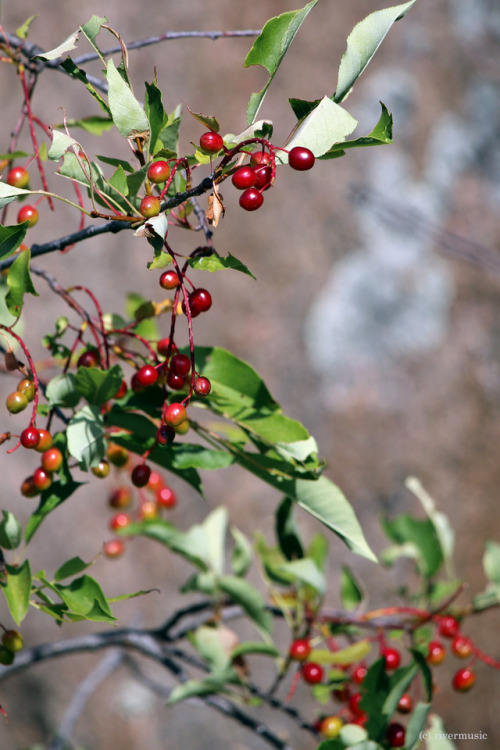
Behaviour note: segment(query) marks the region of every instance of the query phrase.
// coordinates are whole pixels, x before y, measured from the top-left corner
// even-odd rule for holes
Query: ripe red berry
[[[186,420],[187,416],[186,408],[180,403],[174,402],[169,405],[166,409],[164,415],[164,420],[165,424],[172,427],[176,427]]]
[[[132,522],[130,515],[124,512],[119,512],[111,517],[109,524],[110,529],[114,531],[125,528],[131,524]]]
[[[271,156],[269,152],[260,150],[256,152],[251,155],[250,160],[250,167],[258,167],[267,166],[271,160]]]
[[[77,367],[97,367],[100,363],[100,357],[99,352],[95,349],[88,349],[80,355],[77,361]]]
[[[147,174],[148,178],[152,183],[156,184],[166,182],[166,181],[170,175],[171,170],[170,165],[165,160],[159,160],[154,162],[149,166]]]
[[[177,503],[177,497],[175,493],[172,489],[167,486],[164,486],[157,491],[156,496],[156,501],[159,506],[166,508],[173,508]]]
[[[39,436],[39,441],[35,448],[36,452],[43,453],[49,449],[53,447],[53,441],[52,437],[49,432],[45,429],[42,428],[38,430]]]
[[[386,738],[388,743],[390,747],[404,747],[405,743],[406,730],[405,730],[404,726],[396,722],[394,722],[388,725],[386,734]]]
[[[166,337],[158,341],[156,346],[158,354],[162,356],[168,356],[169,352],[171,354],[177,352],[177,347],[174,342],[170,347],[170,338]]]
[[[160,199],[156,196],[145,196],[141,201],[139,208],[140,214],[146,218],[151,218],[159,214],[161,206]]]
[[[407,714],[411,712],[413,707],[413,702],[411,696],[407,693],[403,693],[398,703],[397,707],[397,711],[402,714]]]
[[[209,131],[200,136],[200,146],[203,151],[210,154],[214,154],[218,152],[222,149],[223,145],[223,139],[221,135],[213,131]]]
[[[263,195],[260,191],[255,188],[249,188],[242,193],[239,200],[239,203],[242,208],[248,211],[253,211],[259,209],[262,205],[264,201]]]
[[[428,647],[426,659],[428,663],[434,665],[438,665],[442,663],[446,655],[446,650],[444,645],[439,641],[432,641],[428,643]]]
[[[472,654],[473,650],[473,646],[471,640],[465,636],[458,634],[453,640],[451,645],[451,649],[454,655],[460,658],[468,658]]]
[[[324,674],[324,670],[319,664],[312,662],[307,662],[302,665],[301,670],[302,676],[305,682],[309,684],[317,684],[321,682],[323,678]]]
[[[7,178],[7,184],[14,187],[21,188],[21,189],[26,188],[29,183],[29,174],[27,170],[22,167],[18,166],[12,168],[9,172]]]
[[[61,468],[63,461],[63,456],[61,452],[58,448],[53,447],[44,452],[41,459],[42,467],[48,472],[57,472]]]
[[[110,469],[110,464],[106,459],[102,459],[97,465],[91,467],[91,470],[94,475],[99,478],[105,478],[109,475]]]
[[[386,647],[381,653],[385,660],[385,669],[389,671],[396,670],[400,666],[401,660],[401,656],[398,650],[390,647]]]
[[[448,638],[454,638],[458,634],[459,628],[459,623],[457,619],[450,615],[445,616],[439,621],[438,632],[441,636]]]
[[[303,147],[296,146],[289,151],[289,165],[294,169],[300,171],[305,171],[310,169],[314,166],[315,160],[314,155],[310,149]]]
[[[10,393],[6,400],[6,406],[9,413],[15,414],[19,413],[25,409],[28,404],[28,400],[24,393],[17,391]]]
[[[182,354],[175,354],[170,361],[170,368],[173,373],[179,376],[183,377],[187,375],[190,371],[191,367],[191,362],[190,358],[186,355]]]
[[[168,290],[176,289],[180,284],[179,276],[176,271],[172,270],[168,270],[163,273],[160,278],[159,282],[161,287]]]
[[[245,190],[255,186],[257,178],[257,175],[255,171],[252,167],[247,165],[241,167],[236,170],[232,177],[232,183],[238,190]]]
[[[311,651],[311,647],[310,643],[308,639],[296,639],[291,643],[289,650],[289,656],[291,660],[298,661],[306,661]]]
[[[203,397],[208,395],[211,391],[211,383],[209,379],[205,377],[199,377],[195,379],[193,386],[194,391],[198,396]]]
[[[164,482],[162,476],[157,471],[152,471],[147,485],[147,489],[153,492],[155,492],[160,489],[164,486]]]
[[[157,382],[158,377],[158,373],[155,367],[151,365],[147,364],[144,365],[137,371],[136,376],[137,383],[142,387],[147,387],[152,385]]]
[[[51,486],[52,482],[52,477],[51,473],[46,471],[43,467],[38,467],[33,474],[33,484],[37,490],[42,491],[47,490]]]
[[[124,541],[121,539],[112,539],[104,542],[102,548],[104,556],[111,559],[119,557],[124,553],[125,547]]]
[[[120,399],[124,397],[127,393],[128,391],[128,387],[126,382],[123,378],[120,386],[118,390],[114,396],[115,399]]]
[[[40,435],[38,430],[34,427],[26,427],[22,432],[20,436],[20,440],[23,447],[30,449],[37,447],[40,441]]]
[[[360,664],[353,670],[352,677],[353,682],[359,685],[362,683],[368,671],[366,665]]]
[[[260,168],[256,170],[256,178],[255,187],[260,190],[265,191],[271,187],[272,172],[272,168],[270,166],[266,166]]]
[[[39,214],[37,210],[34,206],[28,205],[24,205],[20,210],[17,217],[17,221],[19,224],[27,221],[29,228],[33,226],[38,222],[39,218]]]
[[[174,440],[176,434],[174,428],[166,424],[162,424],[159,428],[157,432],[156,438],[158,443],[163,446],[171,444]]]
[[[131,474],[131,478],[132,484],[137,487],[142,487],[146,486],[150,478],[151,470],[146,464],[139,464],[132,470]]]
[[[180,376],[172,372],[169,372],[167,378],[167,385],[173,390],[180,390],[185,387],[186,379],[182,376]]]
[[[40,490],[34,485],[33,476],[31,475],[24,480],[21,486],[21,494],[25,497],[30,498],[34,497],[39,494]]]
[[[470,668],[465,667],[461,669],[456,672],[453,678],[452,683],[453,688],[457,691],[461,692],[465,692],[471,689],[475,683],[476,679],[475,672]]]
[[[128,507],[131,504],[132,498],[131,492],[129,488],[125,486],[120,486],[114,490],[110,495],[108,501],[109,506],[116,509]]]
[[[362,698],[361,693],[357,693],[353,694],[349,700],[349,708],[353,715],[360,715],[364,713],[363,709],[360,708],[360,702]]]
[[[206,312],[212,306],[212,298],[209,292],[202,288],[197,288],[190,293],[188,299],[191,313],[191,317],[196,317],[203,312]],[[185,301],[183,301],[182,306],[184,313],[186,313],[186,308]]]

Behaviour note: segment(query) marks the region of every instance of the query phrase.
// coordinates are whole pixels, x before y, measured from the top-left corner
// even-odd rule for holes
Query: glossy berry
[[[43,467],[38,467],[33,474],[33,484],[37,489],[42,492],[46,490],[51,486],[52,482],[52,477],[51,473],[46,471]]]
[[[157,471],[152,471],[147,485],[147,489],[153,492],[155,492],[160,489],[164,486],[164,482],[162,476]]]
[[[270,166],[266,166],[260,168],[256,170],[256,178],[255,187],[260,190],[267,190],[271,185],[272,173],[272,169]]]
[[[129,507],[132,501],[132,497],[131,492],[129,488],[125,486],[120,486],[115,489],[110,495],[108,501],[108,505],[112,508],[119,509]]]
[[[179,376],[183,377],[187,375],[190,371],[191,367],[191,362],[190,358],[186,355],[182,354],[175,354],[170,361],[170,368],[173,373]]]
[[[39,214],[37,210],[34,206],[28,205],[24,205],[20,210],[17,217],[17,221],[19,224],[27,221],[29,228],[33,226],[38,222],[39,218]]]
[[[139,369],[136,374],[137,383],[142,387],[147,387],[152,385],[157,382],[158,377],[158,373],[155,367],[151,366],[153,365],[146,364]]]
[[[465,692],[471,689],[475,683],[476,679],[475,672],[470,668],[466,667],[457,671],[454,676],[452,681],[452,685],[455,690],[459,692]]]
[[[158,507],[156,503],[151,501],[147,501],[142,503],[139,514],[139,520],[149,520],[154,519],[158,517]]]
[[[102,459],[97,465],[91,467],[91,470],[94,475],[99,478],[105,478],[109,475],[110,469],[110,464],[106,459]]]
[[[459,630],[459,623],[457,619],[450,615],[445,616],[439,621],[438,632],[441,636],[448,638],[454,638],[458,634]]]
[[[109,525],[111,530],[116,531],[125,528],[131,524],[132,522],[130,515],[124,512],[117,512],[110,520]]]
[[[194,391],[198,396],[203,397],[208,395],[211,391],[211,383],[209,379],[205,377],[199,377],[195,379],[193,386]]]
[[[185,387],[186,379],[182,376],[180,376],[172,372],[169,372],[167,378],[167,385],[173,390],[180,390]]]
[[[35,385],[33,381],[28,378],[24,378],[19,382],[17,387],[17,391],[23,394],[27,398],[28,402],[33,401],[35,393]]]
[[[48,472],[57,472],[61,467],[63,463],[63,456],[61,452],[58,448],[53,447],[44,452],[41,459],[42,467]]]
[[[100,363],[100,357],[99,352],[95,349],[88,349],[80,355],[77,361],[77,367],[97,367]]]
[[[453,640],[451,646],[452,653],[456,656],[460,658],[468,658],[473,652],[473,646],[471,640],[465,636],[458,634]]]
[[[324,672],[323,668],[319,664],[312,662],[307,662],[302,665],[301,669],[301,673],[304,680],[306,682],[309,684],[317,684],[321,682],[324,676]]]
[[[388,727],[386,734],[386,739],[390,747],[404,747],[405,743],[406,731],[403,725],[396,722],[391,722]]]
[[[385,669],[389,671],[395,670],[400,666],[401,660],[401,656],[398,650],[393,648],[387,647],[381,651],[381,655],[385,658]]]
[[[199,141],[201,149],[206,153],[210,154],[214,154],[218,152],[222,149],[223,145],[223,139],[221,135],[213,131],[208,131],[201,136]]]
[[[438,665],[442,663],[446,655],[446,650],[444,645],[439,641],[432,641],[428,643],[428,648],[426,658],[427,662],[432,665]]]
[[[2,636],[2,643],[5,648],[10,651],[14,653],[21,651],[23,649],[24,643],[23,638],[20,632],[15,630],[6,630]]]
[[[148,169],[147,176],[150,181],[155,184],[166,182],[166,181],[170,175],[171,171],[170,165],[165,160],[159,160],[154,162],[150,165]]]
[[[21,494],[25,497],[30,498],[34,497],[39,494],[40,490],[34,485],[33,476],[28,476],[23,482],[21,486]]]
[[[177,503],[177,498],[176,494],[172,489],[167,486],[164,486],[157,491],[156,496],[156,500],[157,504],[161,507],[168,508],[173,508]]]
[[[232,183],[237,189],[241,190],[245,190],[255,186],[257,178],[256,172],[252,167],[247,165],[241,167],[236,170],[232,177]]]
[[[166,425],[173,427],[180,425],[187,417],[187,413],[185,408],[182,404],[174,402],[169,405],[166,409],[164,415],[164,421]]]
[[[156,345],[157,353],[162,356],[168,356],[170,349],[170,354],[177,352],[177,347],[174,342],[170,347],[170,338],[166,337],[158,341]]]
[[[120,399],[124,397],[127,394],[128,390],[128,386],[125,380],[123,378],[120,386],[117,392],[115,393],[114,398],[116,399]]]
[[[26,188],[29,183],[29,173],[25,168],[17,166],[19,167],[13,167],[9,172],[7,176],[7,184],[14,187],[21,188],[21,189]]]
[[[300,171],[305,171],[310,169],[314,166],[315,160],[314,154],[308,148],[296,146],[290,150],[288,157],[289,157],[289,165],[294,169]]]
[[[169,290],[176,289],[180,284],[179,276],[176,271],[172,270],[166,270],[160,277],[159,283],[162,288]]]
[[[114,444],[108,446],[106,454],[108,461],[116,467],[121,468],[125,466],[128,462],[129,458],[129,454],[126,448]]]
[[[202,288],[197,288],[190,293],[188,298],[191,315],[191,317],[196,317],[200,314],[207,311],[212,306],[212,298],[209,292]],[[183,301],[182,306],[183,311],[186,313],[186,308],[185,301]]]
[[[352,681],[358,685],[362,685],[361,684],[366,676],[368,670],[366,666],[362,664],[360,664],[353,670],[352,675]]]
[[[296,639],[291,643],[289,650],[289,658],[295,661],[306,661],[311,651],[311,647],[310,643],[308,639]]]
[[[168,425],[162,424],[159,428],[157,432],[156,438],[158,443],[163,446],[171,444],[175,439],[176,434],[174,428]]]
[[[271,161],[271,156],[269,152],[265,151],[257,151],[251,155],[250,162],[250,167],[256,167],[267,166]]]
[[[342,719],[338,716],[326,716],[321,722],[319,728],[319,733],[327,739],[333,739],[338,736],[343,725]]]
[[[139,211],[143,217],[147,218],[151,218],[159,214],[161,206],[160,199],[156,196],[146,196],[142,199],[139,207]]]
[[[137,487],[142,487],[146,486],[150,478],[151,470],[146,464],[139,464],[132,470],[131,475],[131,480],[133,485]]]
[[[15,414],[19,413],[25,409],[28,404],[28,400],[24,393],[17,391],[10,393],[6,400],[6,405],[7,409],[10,413]]]
[[[254,211],[260,208],[263,204],[264,200],[263,196],[261,192],[255,188],[249,188],[242,193],[239,200],[239,205],[244,209],[248,211]]]
[[[50,433],[45,429],[42,428],[38,430],[39,436],[39,441],[35,448],[36,452],[43,453],[49,449],[53,447],[53,439]]]
[[[364,713],[363,709],[360,708],[360,703],[362,696],[360,692],[353,694],[349,700],[349,708],[353,715],[360,715]]]
[[[397,707],[397,711],[402,714],[407,714],[411,712],[413,707],[413,702],[411,697],[409,693],[404,693],[399,700]]]
[[[34,427],[26,427],[22,432],[20,436],[20,440],[23,447],[30,449],[36,448],[40,441],[40,435],[38,430]]]
[[[102,549],[104,556],[111,559],[120,557],[124,553],[125,547],[124,541],[121,539],[112,539],[103,543]]]

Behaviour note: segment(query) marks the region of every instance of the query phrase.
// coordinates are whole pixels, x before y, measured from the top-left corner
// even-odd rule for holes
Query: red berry
[[[398,703],[397,707],[397,711],[402,714],[407,714],[411,712],[413,707],[413,702],[411,696],[407,693],[403,693]]]
[[[169,405],[165,411],[164,416],[164,421],[167,426],[175,427],[181,424],[187,417],[187,413],[185,407],[180,403],[174,402]]]
[[[269,152],[260,150],[256,152],[251,155],[250,162],[250,167],[258,167],[265,166],[269,164],[271,160],[271,156]]]
[[[45,429],[42,428],[38,430],[39,436],[39,441],[35,449],[38,453],[43,453],[49,449],[53,447],[53,441],[52,437],[49,432]]]
[[[25,497],[32,498],[39,494],[40,490],[34,485],[33,476],[28,476],[23,482],[21,486],[21,494]]]
[[[24,393],[17,391],[10,393],[6,400],[6,406],[9,413],[15,414],[19,413],[25,409],[28,404],[28,400]]]
[[[472,654],[473,650],[473,645],[470,639],[465,636],[458,634],[453,640],[451,645],[451,649],[454,655],[460,658],[468,658]]]
[[[19,224],[27,221],[29,228],[33,226],[37,223],[39,219],[39,215],[37,210],[34,206],[28,205],[24,205],[20,210],[17,217],[17,221]]]
[[[255,188],[249,188],[243,192],[239,199],[239,203],[242,208],[248,211],[253,211],[259,209],[262,205],[264,201],[263,195],[260,191]]]
[[[174,440],[176,434],[174,428],[166,424],[162,424],[159,428],[157,432],[156,438],[158,443],[163,446],[171,444]]]
[[[38,430],[34,427],[26,427],[22,432],[20,436],[20,440],[23,447],[30,449],[37,447],[40,441],[40,434]]]
[[[222,149],[223,145],[223,139],[221,135],[213,131],[209,131],[200,136],[200,146],[203,151],[210,154],[214,154],[218,152]]]
[[[368,671],[365,665],[359,664],[354,670],[352,674],[352,679],[356,684],[361,685]]]
[[[466,692],[472,688],[476,680],[476,676],[474,671],[470,668],[466,667],[457,671],[453,678],[452,685],[455,690],[461,692]]]
[[[111,559],[119,557],[124,553],[125,547],[124,541],[121,539],[112,539],[104,542],[102,547],[103,553],[106,557]]]
[[[362,698],[361,692],[360,694],[359,692],[352,695],[349,701],[349,708],[354,715],[360,715],[365,712],[360,708],[360,702]]]
[[[170,338],[166,337],[158,341],[156,346],[158,354],[162,356],[168,356],[170,349],[170,354],[177,352],[177,347],[174,342],[170,347]]]
[[[190,293],[188,298],[191,315],[191,317],[196,317],[203,312],[207,311],[212,306],[212,299],[210,293],[206,290],[202,288],[197,288]],[[182,306],[183,311],[186,313],[186,308],[185,301],[183,301]]]
[[[346,703],[349,699],[351,694],[349,685],[344,685],[343,687],[337,688],[332,691],[332,697],[338,701],[342,703]]]
[[[52,482],[52,477],[51,473],[46,471],[43,467],[38,467],[33,474],[33,484],[37,490],[42,491],[47,490],[51,486]]]
[[[190,358],[186,355],[182,354],[175,354],[170,361],[170,368],[173,373],[179,376],[183,377],[187,375],[190,371],[191,367],[191,362]]]
[[[444,659],[446,655],[446,650],[444,645],[439,641],[431,641],[428,645],[428,649],[426,658],[427,662],[433,665],[437,665],[441,664]]]
[[[88,349],[80,355],[77,361],[77,367],[97,367],[100,363],[100,357],[99,352],[95,349]]]
[[[237,189],[241,190],[245,190],[252,187],[256,185],[257,176],[255,171],[252,167],[247,165],[248,166],[243,166],[236,170],[232,177],[232,183]]]
[[[159,214],[161,206],[160,199],[156,196],[145,196],[141,201],[139,208],[140,214],[146,218],[151,218]]]
[[[400,666],[401,660],[401,656],[398,650],[388,647],[383,649],[381,653],[385,660],[385,669],[390,671],[395,670]]]
[[[160,278],[159,282],[161,287],[168,290],[176,289],[180,284],[179,276],[176,271],[172,270],[168,270],[163,273]]]
[[[262,167],[256,170],[256,178],[255,187],[260,190],[267,190],[271,185],[272,173],[272,169],[269,165],[265,167]]]
[[[438,633],[442,636],[448,638],[454,638],[458,634],[459,628],[459,623],[457,619],[451,615],[447,615],[440,619],[438,629]]]
[[[170,165],[165,160],[159,160],[154,162],[149,166],[147,174],[148,178],[152,183],[156,184],[166,182],[166,181],[170,175],[171,170]]]
[[[21,188],[26,188],[29,183],[29,173],[25,168],[17,166],[19,167],[13,167],[9,172],[7,178],[7,184],[14,187]]]
[[[182,376],[180,376],[172,372],[169,372],[167,378],[167,385],[173,390],[181,390],[185,385],[186,379]]]
[[[119,512],[112,516],[109,523],[110,529],[114,531],[125,528],[131,524],[132,522],[130,515],[124,512]]]
[[[177,497],[175,493],[172,489],[167,486],[164,486],[157,491],[156,496],[156,501],[159,506],[166,508],[173,508],[177,503]]]
[[[394,722],[388,725],[386,734],[386,738],[388,743],[390,747],[404,747],[405,743],[406,730],[405,730],[404,726],[396,722]]]
[[[300,171],[305,171],[310,169],[314,166],[315,160],[314,154],[308,148],[296,146],[289,151],[289,165],[294,169]]]
[[[114,396],[115,399],[120,399],[124,397],[127,393],[128,391],[128,387],[126,382],[123,378],[120,386],[118,390]]]
[[[123,486],[117,488],[113,491],[109,497],[108,502],[109,506],[113,508],[123,508],[127,507],[131,504],[132,498],[130,488]]]
[[[153,365],[146,364],[139,369],[136,374],[137,383],[142,387],[147,387],[152,385],[157,382],[158,377],[158,373],[155,367],[151,366]]]
[[[44,452],[41,459],[42,467],[48,472],[57,472],[61,468],[63,461],[63,456],[61,452],[58,448],[53,447]]]
[[[162,476],[157,471],[152,471],[147,485],[147,489],[153,492],[155,492],[160,489],[164,486],[164,482]]]
[[[137,487],[142,487],[146,486],[150,478],[151,470],[146,464],[139,464],[132,470],[131,477],[132,484]]]
[[[296,639],[291,643],[289,650],[289,655],[290,659],[297,661],[306,661],[311,651],[311,646],[309,640],[305,639]]]
[[[199,377],[195,379],[193,387],[196,394],[201,397],[207,396],[211,391],[211,383],[209,379],[205,377]]]
[[[319,664],[312,662],[306,662],[301,668],[302,677],[306,683],[311,684],[317,684],[321,682],[323,678],[324,674],[324,670]]]

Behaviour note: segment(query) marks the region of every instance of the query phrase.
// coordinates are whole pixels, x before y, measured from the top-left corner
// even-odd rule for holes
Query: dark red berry
[[[364,713],[359,704],[362,698],[361,693],[357,693],[353,694],[349,700],[349,708],[353,715],[360,715]]]
[[[476,679],[475,672],[470,668],[466,667],[457,671],[453,678],[452,685],[455,690],[461,692],[465,692],[471,689],[475,683]]]
[[[21,486],[21,494],[25,497],[30,498],[34,497],[39,494],[40,490],[38,490],[34,483],[32,474],[24,480]]]
[[[289,151],[289,165],[294,169],[300,171],[305,171],[310,169],[314,166],[315,160],[314,154],[308,148],[296,146]]]
[[[176,434],[174,428],[168,425],[162,424],[159,428],[157,432],[156,438],[158,443],[163,446],[171,444],[174,440]]]
[[[200,136],[200,146],[203,151],[210,154],[214,154],[218,152],[222,149],[223,145],[223,139],[221,135],[213,131],[209,131]]]
[[[159,160],[154,162],[149,166],[147,174],[148,178],[152,183],[156,184],[166,182],[166,181],[170,175],[171,170],[170,165],[165,160]]]
[[[96,349],[88,349],[80,355],[77,361],[77,367],[94,367],[98,366],[100,362],[100,358],[99,353]]]
[[[270,186],[271,188],[272,169],[269,165],[256,170],[256,178],[255,187],[260,190],[267,190]]]
[[[236,170],[232,177],[232,182],[235,187],[240,190],[245,190],[252,187],[256,185],[257,176],[255,171],[252,167],[247,165],[248,166],[243,166]]]
[[[289,656],[291,660],[298,661],[305,661],[308,657],[311,651],[311,647],[310,643],[308,639],[296,639],[291,643],[289,650]]]
[[[448,638],[454,638],[458,634],[459,628],[459,623],[457,619],[450,615],[442,617],[440,621],[439,620],[438,633],[442,636]]]
[[[141,201],[139,208],[140,213],[146,218],[151,218],[159,214],[161,206],[160,199],[156,196],[145,196]]]
[[[388,743],[390,747],[404,747],[405,743],[406,730],[405,730],[404,726],[396,722],[394,722],[388,725],[386,734],[386,738]]]
[[[139,464],[132,470],[131,477],[132,484],[137,487],[142,487],[146,486],[150,478],[151,470],[146,464]]]
[[[209,379],[205,377],[199,377],[195,379],[193,386],[194,391],[198,396],[203,397],[208,395],[211,391],[211,383]]]
[[[192,291],[188,297],[191,317],[196,317],[200,314],[207,311],[212,306],[212,298],[210,294],[206,289],[198,288]],[[183,311],[186,313],[185,301],[183,301],[182,306]]]
[[[33,206],[29,205],[26,205],[22,207],[18,213],[17,220],[18,223],[28,222],[30,227],[34,226],[38,222],[39,216],[37,209]]]
[[[20,436],[20,440],[23,447],[30,449],[36,448],[40,441],[40,434],[38,430],[34,427],[26,427],[22,432]]]
[[[388,647],[383,649],[381,653],[385,660],[385,668],[390,671],[395,670],[400,666],[401,661],[401,657],[400,652],[393,648]]]
[[[253,211],[259,209],[262,205],[264,201],[263,195],[260,191],[255,188],[249,188],[243,192],[239,199],[239,203],[242,208],[248,211]]]
[[[190,372],[191,366],[191,362],[190,358],[186,355],[182,354],[175,354],[170,361],[170,367],[171,371],[177,375],[181,376],[185,376]]]
[[[164,421],[166,425],[173,427],[180,425],[187,417],[187,413],[185,408],[181,403],[174,402],[169,405],[165,411],[164,416]]]
[[[177,347],[174,342],[170,347],[170,338],[166,337],[158,341],[156,346],[158,354],[162,356],[168,356],[169,352],[171,354],[177,352]]]
[[[251,155],[250,162],[250,167],[258,167],[265,166],[269,164],[271,160],[271,156],[269,152],[265,151],[257,151]]]
[[[309,684],[317,684],[321,682],[323,678],[324,674],[324,670],[319,664],[312,662],[307,662],[301,666],[301,670],[302,676],[305,682]]]
[[[139,369],[136,374],[137,383],[142,387],[147,387],[152,385],[157,382],[158,377],[158,373],[155,367],[151,365],[146,364]]]
[[[180,283],[178,275],[176,271],[172,270],[168,270],[163,273],[160,278],[159,282],[161,287],[168,290],[176,289]]]
[[[11,186],[16,187],[21,189],[26,188],[29,183],[29,174],[27,170],[22,167],[18,166],[12,168],[9,172],[7,176],[7,184]]]
[[[173,390],[181,390],[184,388],[186,381],[185,377],[176,374],[172,372],[169,372],[167,378],[167,385]]]

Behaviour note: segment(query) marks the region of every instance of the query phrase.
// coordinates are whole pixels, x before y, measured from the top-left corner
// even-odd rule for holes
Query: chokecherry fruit
[[[36,448],[40,441],[40,434],[38,430],[34,427],[29,426],[23,430],[20,436],[20,440],[23,447],[30,449]]]
[[[39,436],[39,441],[35,448],[36,451],[40,453],[44,453],[53,446],[53,439],[50,433],[45,429],[41,428],[38,430]]]
[[[250,211],[254,211],[260,208],[264,202],[264,198],[261,192],[255,188],[249,188],[242,193],[240,197],[239,202],[240,206],[245,210]]]
[[[180,283],[179,277],[176,271],[172,270],[166,270],[160,277],[159,282],[161,287],[167,290],[175,289],[179,287]]]
[[[120,486],[113,490],[109,497],[108,501],[108,505],[113,508],[119,509],[129,507],[132,501],[132,497],[131,492],[129,488],[125,486]]]
[[[173,390],[181,390],[184,388],[186,381],[185,377],[176,374],[170,371],[167,377],[167,385]]]
[[[27,221],[29,228],[33,226],[38,222],[39,218],[39,214],[37,210],[34,206],[29,205],[25,205],[18,211],[17,221],[19,224]]]
[[[306,661],[311,651],[311,647],[310,643],[308,639],[303,638],[294,640],[290,646],[289,651],[289,659],[296,661]]]
[[[158,517],[158,507],[156,503],[152,501],[146,501],[141,504],[139,515],[139,520],[149,520],[154,519]]]
[[[99,352],[95,349],[88,349],[80,355],[77,361],[77,367],[97,367],[100,363],[100,357]]]
[[[25,497],[30,498],[34,497],[39,494],[40,490],[34,485],[33,476],[31,475],[24,480],[21,486],[21,494]]]
[[[170,361],[170,368],[173,373],[179,376],[183,377],[187,375],[190,371],[191,367],[191,362],[190,358],[186,355],[182,354],[175,354]]]
[[[296,146],[291,149],[288,156],[289,164],[293,169],[300,171],[305,171],[310,169],[314,166],[315,160],[314,155],[310,149],[304,147]]]
[[[155,492],[160,489],[164,486],[164,482],[162,476],[157,471],[152,471],[147,485],[147,489],[153,492]]]
[[[124,553],[125,547],[125,542],[121,539],[112,539],[103,543],[102,549],[104,556],[111,559],[120,557]]]
[[[158,377],[158,373],[155,367],[149,364],[145,364],[137,371],[136,376],[137,383],[142,387],[147,387],[152,385],[157,382]]]
[[[271,156],[269,152],[261,150],[253,153],[250,158],[250,167],[258,167],[267,166],[271,160]]]
[[[195,317],[204,312],[208,311],[212,304],[212,298],[209,292],[202,288],[196,288],[188,296],[190,312],[191,312],[191,317]],[[185,301],[183,301],[182,306],[183,313],[186,313],[186,308]]]
[[[362,698],[361,692],[360,694],[359,692],[352,695],[349,700],[349,708],[353,715],[360,715],[364,713],[363,709],[359,705]]]
[[[109,522],[110,529],[114,531],[125,528],[132,523],[132,519],[130,515],[126,513],[121,511],[112,516]]]
[[[201,376],[196,378],[194,382],[193,387],[195,394],[201,397],[207,396],[211,391],[211,383],[209,379],[205,377]]]
[[[386,734],[386,738],[388,743],[391,748],[404,747],[405,743],[406,733],[405,727],[397,722],[391,722],[388,727]]]
[[[175,402],[168,405],[164,413],[164,420],[165,424],[172,427],[176,427],[186,420],[187,416],[186,408],[180,403]]]
[[[459,623],[457,619],[451,615],[446,615],[441,618],[439,622],[438,629],[438,633],[442,636],[448,638],[454,638],[458,634],[459,628]]]
[[[327,739],[335,739],[339,734],[342,728],[343,724],[342,720],[339,716],[331,715],[323,718],[320,724],[319,729],[320,734]]]
[[[168,508],[173,508],[177,503],[177,497],[175,492],[168,486],[164,486],[156,491],[156,500],[157,504],[161,507]]]
[[[135,466],[131,473],[131,480],[133,485],[137,487],[142,487],[146,486],[150,478],[151,470],[145,463]]]
[[[165,424],[162,424],[158,429],[156,437],[158,443],[163,446],[168,445],[174,442],[176,433],[173,427]]]
[[[397,707],[397,711],[402,714],[407,714],[411,712],[413,707],[413,702],[411,697],[409,693],[403,693],[400,698]]]
[[[51,486],[52,482],[52,477],[51,473],[47,471],[42,467],[38,467],[33,474],[33,483],[37,490],[42,492],[46,490]]]
[[[185,418],[180,424],[175,426],[174,429],[176,434],[182,435],[186,434],[189,430],[190,428],[190,424],[189,419]]]
[[[18,391],[10,393],[6,400],[6,406],[9,413],[14,414],[20,413],[22,411],[26,408],[28,404],[28,400],[25,394]]]
[[[387,647],[382,650],[381,654],[385,660],[385,669],[389,671],[396,670],[400,666],[401,660],[401,656],[398,650],[390,647]]]
[[[368,669],[364,664],[360,664],[352,671],[352,679],[355,684],[361,685],[363,681],[366,676]]]
[[[223,140],[222,136],[214,131],[209,131],[201,135],[199,143],[201,148],[205,153],[212,154],[218,153],[222,149],[223,145]]]
[[[17,391],[25,395],[28,401],[29,402],[33,401],[35,393],[35,386],[34,381],[28,378],[24,378],[19,382],[17,387]]]
[[[128,386],[125,380],[123,378],[121,384],[113,398],[117,399],[121,399],[122,398],[127,394],[128,390]]]
[[[27,170],[22,167],[18,166],[12,168],[9,172],[7,176],[7,184],[14,187],[19,188],[26,188],[29,183],[29,174]]]
[[[158,341],[156,345],[157,353],[161,356],[167,356],[177,351],[177,347],[174,343],[170,344],[170,338],[166,337]]]
[[[58,448],[54,447],[49,449],[42,454],[41,463],[43,468],[48,472],[57,472],[61,467],[63,463],[63,456],[61,452]]]
[[[454,676],[452,681],[452,685],[455,690],[459,692],[465,692],[471,689],[475,683],[476,679],[476,675],[474,671],[470,668],[466,667],[461,669],[456,672]]]
[[[19,631],[11,629],[4,632],[2,636],[2,643],[5,648],[10,651],[14,653],[18,652],[22,650],[24,645],[23,637]]]
[[[471,641],[468,637],[458,634],[453,640],[451,646],[452,653],[456,656],[460,658],[468,658],[473,652],[473,645]]]
[[[151,218],[159,214],[161,206],[160,199],[156,196],[150,195],[151,196],[146,196],[142,199],[139,207],[139,211],[143,217],[147,218]]]
[[[427,662],[432,665],[438,665],[442,663],[445,658],[446,654],[446,649],[444,645],[439,641],[434,641],[429,642],[428,647],[426,658]]]
[[[171,172],[171,168],[167,161],[159,160],[152,163],[149,167],[147,172],[147,176],[150,181],[155,184],[166,182]]]
[[[260,190],[265,191],[271,187],[272,172],[272,168],[270,166],[266,166],[260,168],[256,170],[256,178],[255,187]]]
[[[128,462],[129,458],[129,454],[126,448],[119,446],[115,444],[110,444],[107,450],[106,455],[109,462],[118,468],[124,467]]]
[[[102,459],[97,465],[91,467],[92,473],[97,477],[102,479],[106,478],[109,474],[110,470],[110,464],[106,459]]]
[[[301,673],[304,680],[306,682],[309,684],[316,684],[320,683],[323,679],[324,675],[324,671],[321,665],[314,662],[307,662],[302,665],[301,669]]]
[[[239,190],[245,190],[255,186],[257,178],[257,175],[254,169],[250,166],[246,165],[239,168],[235,171],[232,177],[232,184]]]

